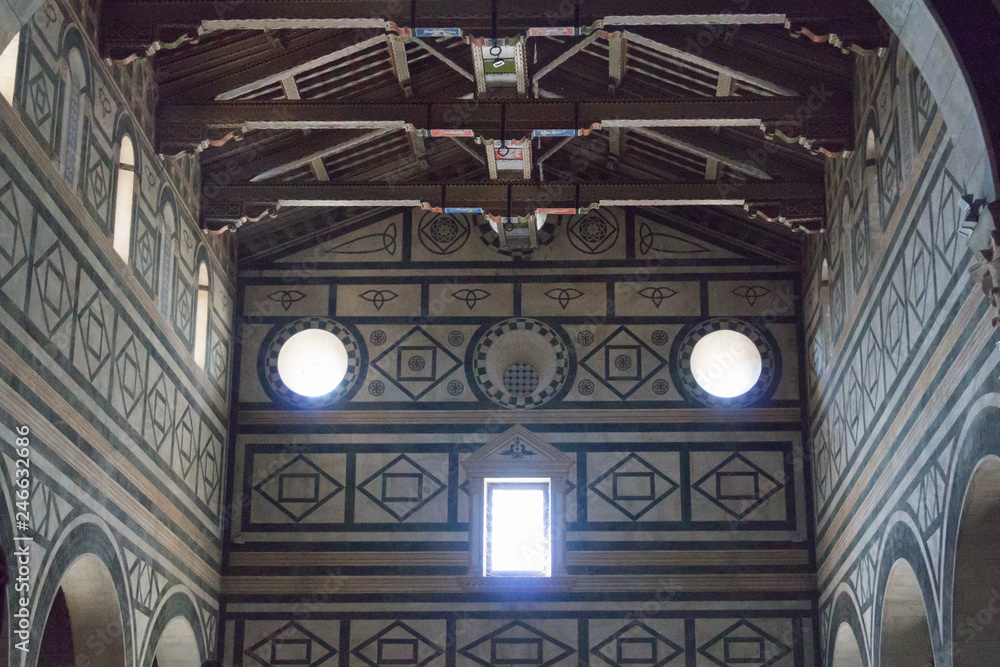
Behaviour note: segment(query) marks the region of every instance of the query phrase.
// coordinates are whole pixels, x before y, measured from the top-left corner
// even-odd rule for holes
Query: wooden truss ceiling
[[[823,161],[853,148],[851,97],[855,54],[884,46],[877,15],[867,0],[755,0],[678,0],[664,16],[663,3],[650,0],[581,0],[570,15],[554,20],[546,2],[417,0],[408,4],[357,0],[269,2],[242,0],[219,11],[218,3],[187,0],[105,0],[101,47],[110,58],[153,52],[160,97],[156,142],[162,152],[198,151],[202,161],[203,225],[212,229],[241,226],[241,241],[331,225],[331,210],[350,205],[352,210],[400,205],[481,209],[498,216],[523,216],[538,209],[583,210],[594,204],[668,206],[690,219],[753,220],[765,235],[824,226]]]

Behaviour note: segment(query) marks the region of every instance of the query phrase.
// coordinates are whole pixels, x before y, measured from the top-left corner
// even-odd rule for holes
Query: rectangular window
[[[485,540],[484,576],[551,576],[550,479],[485,479]]]

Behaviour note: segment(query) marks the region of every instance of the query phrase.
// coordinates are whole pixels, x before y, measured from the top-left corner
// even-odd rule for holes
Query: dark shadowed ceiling
[[[187,0],[106,0],[101,42],[106,55],[119,59],[153,50],[160,97],[156,142],[162,152],[199,151],[202,165],[203,226],[236,229],[245,258],[293,238],[327,233],[376,208],[413,205],[445,209],[482,209],[493,216],[522,216],[541,210],[564,213],[600,204],[664,207],[689,224],[774,251],[798,247],[795,233],[824,227],[823,162],[854,148],[851,100],[855,57],[884,45],[877,14],[866,0],[651,1],[637,0],[523,3],[506,0],[379,2],[363,0],[216,3]]]

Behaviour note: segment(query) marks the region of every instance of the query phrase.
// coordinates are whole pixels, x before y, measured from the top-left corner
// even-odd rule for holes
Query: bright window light
[[[486,479],[486,519],[484,576],[551,576],[551,557],[549,479]]]
[[[760,353],[757,347],[747,336],[732,330],[719,330],[705,336],[696,343],[691,356],[691,371],[696,381],[706,392],[721,398],[731,398],[743,395],[755,386],[762,372],[762,362]]]
[[[16,72],[20,38],[18,32],[0,55],[0,96],[4,97],[12,105],[16,84]]]
[[[294,334],[280,349],[277,362],[278,373],[281,379],[290,390],[300,395],[308,397],[316,397],[325,395],[336,389],[347,374],[348,366],[348,356],[346,348],[339,338],[332,333],[322,329],[311,329]]]

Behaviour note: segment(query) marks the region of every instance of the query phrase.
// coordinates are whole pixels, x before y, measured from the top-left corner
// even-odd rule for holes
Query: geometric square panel
[[[636,391],[647,381],[666,366],[667,361],[630,331],[624,327],[620,327],[578,362],[584,368],[621,399],[626,399]]]
[[[520,621],[514,621],[460,648],[459,654],[485,667],[493,665],[531,665],[537,667],[548,667],[567,658],[576,652],[573,647]]]
[[[255,485],[254,490],[297,523],[318,509],[344,489],[343,485],[325,472],[305,455],[299,454]]]
[[[748,515],[780,490],[784,488],[784,484],[739,453],[734,453],[694,483],[692,487],[703,496],[735,518],[741,519]]]
[[[400,522],[404,521],[446,490],[446,484],[440,480],[405,454],[398,456],[365,480],[358,484],[357,489],[384,511]]]
[[[652,667],[663,667],[683,654],[685,649],[642,622],[637,620],[630,623],[591,649],[591,653],[613,667],[627,667],[631,665],[640,665]]]
[[[264,667],[294,666],[299,667],[316,667],[327,662],[338,653],[335,648],[304,628],[295,621],[291,621],[247,649],[244,654]]]
[[[736,667],[740,665],[749,665],[753,667],[769,667],[790,653],[792,649],[776,638],[745,619],[741,619],[698,648],[699,653],[721,667]]]
[[[444,649],[410,626],[400,621],[396,621],[352,650],[352,654],[371,667],[405,666],[422,667],[445,653]]]
[[[672,480],[646,460],[634,453],[630,454],[589,484],[589,488],[596,494],[630,519],[636,521],[655,507],[679,488],[679,484]]]
[[[370,362],[371,366],[412,400],[418,400],[437,386],[462,365],[462,361],[420,327],[416,326],[380,355]]]

